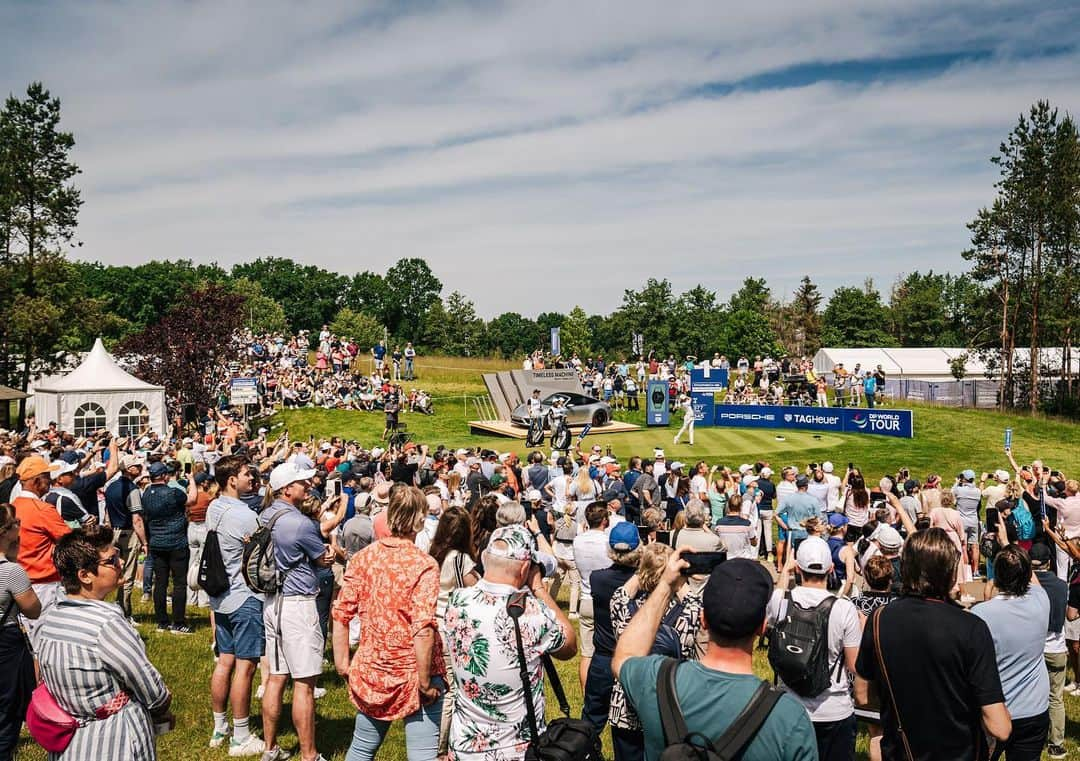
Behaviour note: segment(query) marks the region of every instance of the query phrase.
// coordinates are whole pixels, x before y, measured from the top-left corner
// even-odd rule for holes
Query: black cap
[[[913,493],[918,487],[918,482],[914,479],[909,479],[904,482],[904,491],[909,494]]]
[[[771,575],[760,563],[744,558],[736,558],[722,563],[714,568],[702,592],[702,603],[706,623],[712,635],[726,639],[741,639],[755,633],[765,619],[767,606],[774,587]]]
[[[1052,557],[1050,547],[1043,543],[1034,543],[1031,548],[1029,555],[1032,565],[1036,569],[1048,568],[1051,563]]]

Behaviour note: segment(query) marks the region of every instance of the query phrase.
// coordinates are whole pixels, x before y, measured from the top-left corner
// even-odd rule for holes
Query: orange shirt
[[[205,523],[207,510],[212,498],[210,494],[200,489],[197,495],[196,503],[188,508],[188,520],[192,523]]]
[[[59,575],[52,559],[52,552],[57,540],[72,530],[61,517],[55,507],[35,497],[28,492],[24,492],[13,502],[20,525],[20,542],[17,560],[27,573],[32,583],[59,582]]]
[[[426,627],[433,629],[434,639],[431,674],[445,677],[445,664],[441,637],[437,629],[435,614],[439,588],[439,568],[434,558],[416,547],[412,541],[401,537],[390,537],[377,541],[355,554],[348,563],[333,613],[335,621],[346,627],[354,616],[359,616],[361,637],[349,669],[348,681],[351,701],[357,709],[372,718],[389,721],[403,718],[415,712],[420,706],[416,660],[413,642],[415,635]]]

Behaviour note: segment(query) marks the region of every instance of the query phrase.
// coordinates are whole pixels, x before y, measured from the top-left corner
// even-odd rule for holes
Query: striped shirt
[[[24,593],[31,588],[31,582],[24,569],[17,563],[10,562],[0,555],[0,617],[5,616],[8,612],[9,607],[16,605],[15,597]],[[14,609],[4,620],[4,626],[18,626],[18,610]]]
[[[75,717],[86,721],[121,691],[129,693],[131,702],[116,714],[103,720],[94,720],[79,729],[64,754],[49,754],[50,761],[154,761],[157,757],[150,711],[166,706],[169,693],[160,674],[148,659],[143,642],[114,603],[68,598],[57,603],[45,615],[36,640],[43,679],[59,704]]]

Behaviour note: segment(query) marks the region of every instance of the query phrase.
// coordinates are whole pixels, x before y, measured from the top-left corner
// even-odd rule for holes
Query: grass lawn
[[[829,459],[840,469],[851,460],[873,478],[908,465],[916,475],[939,472],[946,482],[962,469],[991,470],[1008,465],[1001,452],[1003,428],[1012,427],[1018,461],[1041,457],[1047,464],[1072,474],[1080,472],[1080,427],[1057,421],[979,411],[912,406],[915,411],[915,439],[902,440],[870,435],[814,434],[803,431],[758,431],[714,428],[697,430],[695,447],[670,444],[675,428],[606,436],[599,430],[585,440],[607,446],[624,459],[633,454],[649,456],[654,445],[664,447],[669,460],[692,462],[698,459],[734,466],[763,457],[775,466]],[[228,752],[205,747],[212,728],[208,692],[212,664],[210,630],[205,610],[191,611],[195,633],[187,638],[155,633],[149,603],[138,608],[139,627],[152,659],[173,691],[178,723],[176,731],[159,739],[159,755],[163,760],[226,759]],[[470,436],[466,421],[477,416],[469,397],[485,393],[478,372],[509,368],[509,363],[433,358],[418,361],[416,384],[436,397],[436,416],[402,415],[419,441],[450,446],[484,446],[524,453],[524,441]],[[273,422],[287,426],[293,439],[337,435],[357,439],[368,448],[377,443],[384,422],[381,413],[305,410],[279,414]],[[328,670],[322,682],[329,692],[318,704],[318,747],[329,759],[343,759],[351,737],[354,713],[341,680]],[[573,710],[581,709],[576,660],[558,664]],[[403,732],[399,723],[391,729],[379,759],[406,759]],[[1080,735],[1080,700],[1066,695],[1070,746]],[[18,759],[44,760],[45,754],[27,739],[19,751]],[[282,746],[292,749],[296,741],[285,706]],[[754,657],[757,674],[772,678],[762,651]],[[616,417],[641,424],[643,413],[620,414]],[[866,740],[862,733],[858,745],[861,757],[865,758]],[[605,735],[605,746],[610,758],[610,742]],[[779,432],[786,440],[775,441]]]

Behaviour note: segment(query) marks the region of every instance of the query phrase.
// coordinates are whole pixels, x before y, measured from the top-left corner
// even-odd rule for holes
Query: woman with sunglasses
[[[57,703],[75,718],[84,721],[63,753],[49,755],[56,761],[151,761],[157,758],[154,734],[170,730],[176,722],[170,711],[171,695],[158,671],[149,660],[141,638],[116,605],[105,601],[121,580],[122,569],[120,552],[113,546],[113,530],[95,526],[69,534],[58,541],[53,557],[67,596],[47,611],[37,632],[36,644],[42,679]]]
[[[0,506],[0,661],[11,678],[0,680],[0,761],[9,761],[13,758],[23,720],[35,682],[32,653],[20,628],[18,614],[34,620],[40,615],[41,605],[27,574],[17,561],[20,525],[12,505],[3,502]]]

